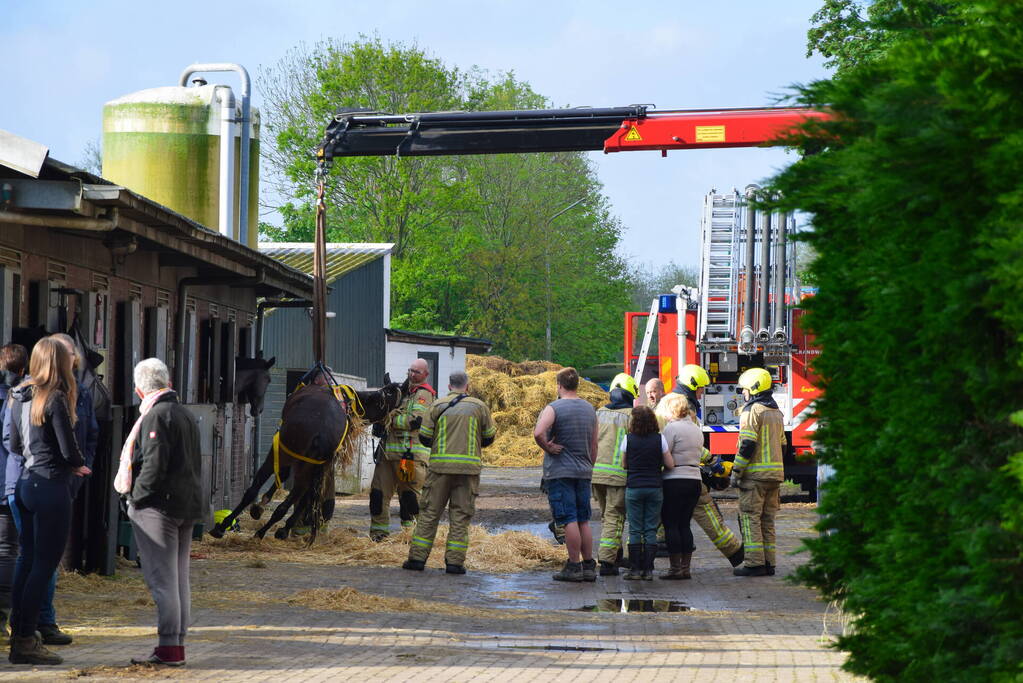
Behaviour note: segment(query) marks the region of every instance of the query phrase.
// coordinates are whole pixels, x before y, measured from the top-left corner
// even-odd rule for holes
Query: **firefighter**
[[[775,517],[780,505],[780,485],[784,478],[782,462],[784,433],[783,415],[774,399],[771,390],[772,380],[769,372],[762,368],[750,368],[739,377],[738,383],[747,402],[740,415],[739,445],[730,480],[732,485],[739,488],[739,521],[745,547],[745,564],[732,570],[736,576],[761,576],[774,574],[775,558]]]
[[[601,536],[598,547],[599,575],[604,576],[618,575],[617,563],[622,543],[622,535],[625,518],[625,491],[627,474],[622,465],[621,443],[627,434],[633,403],[638,394],[638,387],[633,377],[625,373],[619,373],[610,384],[610,403],[596,411],[598,435],[597,453],[592,476],[592,491],[601,509]]]
[[[673,393],[683,394],[688,398],[692,413],[702,419],[702,413],[699,400],[702,396],[704,389],[710,382],[710,378],[706,370],[699,365],[687,364],[681,370],[673,389]]]
[[[693,518],[715,546],[729,561],[734,568],[744,561],[744,550],[742,542],[726,524],[717,503],[712,497],[708,486],[701,482],[701,494],[693,513]],[[699,401],[704,389],[710,382],[709,375],[700,365],[690,364],[683,367],[672,393],[684,394],[689,400],[692,418],[697,421],[696,416],[699,409]],[[700,465],[709,465],[714,458],[705,448]],[[659,420],[664,418],[659,414]]]
[[[392,414],[389,427],[384,434],[385,440],[382,456],[375,465],[369,500],[371,516],[370,536],[373,541],[383,540],[390,532],[390,500],[394,493],[398,493],[401,524],[404,528],[412,526],[419,511],[419,495],[425,481],[430,450],[419,441],[419,429],[432,404],[435,392],[426,381],[429,375],[428,365],[424,359],[416,359],[411,364],[408,371],[409,394],[400,407]],[[382,427],[374,426],[374,435],[380,437]]]
[[[464,564],[469,542],[469,526],[474,513],[482,465],[481,450],[494,442],[496,430],[489,408],[479,399],[468,396],[468,378],[465,372],[457,371],[450,375],[449,394],[433,403],[419,431],[420,442],[431,449],[429,470],[424,488],[422,511],[411,541],[408,560],[402,565],[405,570],[423,570],[432,548],[440,516],[447,506],[450,523],[445,554],[446,574],[465,574]]]

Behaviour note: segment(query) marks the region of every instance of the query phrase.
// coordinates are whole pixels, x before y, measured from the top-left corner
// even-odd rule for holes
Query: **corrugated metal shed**
[[[330,290],[327,297],[327,311],[336,315],[326,321],[326,363],[338,372],[365,378],[370,386],[381,386],[385,370],[385,346],[384,325],[389,314],[388,289],[390,244],[345,244],[333,243],[327,245],[327,267]],[[283,308],[268,311],[264,322],[263,347],[265,357],[277,356],[277,367],[294,370],[312,367],[312,321],[307,309]],[[260,243],[260,253],[272,256],[299,270],[312,270],[312,244]]]

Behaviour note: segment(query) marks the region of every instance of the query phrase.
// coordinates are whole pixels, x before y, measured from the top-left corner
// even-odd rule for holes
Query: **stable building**
[[[161,357],[170,367],[176,391],[198,419],[202,439],[204,496],[213,510],[235,504],[252,478],[254,422],[247,405],[237,404],[234,387],[236,356],[253,357],[258,299],[310,298],[312,278],[121,185],[48,158],[45,147],[0,131],[0,304],[0,341],[23,340],[29,345],[41,335],[72,330],[102,360],[94,369],[110,397],[109,412],[101,416],[101,439],[90,481],[77,498],[70,567],[113,572],[118,528],[118,503],[112,487],[123,439],[135,420],[139,400],[133,391],[133,365],[145,357]]]

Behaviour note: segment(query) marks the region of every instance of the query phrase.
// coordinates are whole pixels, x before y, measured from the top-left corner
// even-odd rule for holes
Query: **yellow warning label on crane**
[[[626,135],[624,139],[626,141],[642,141],[642,138],[637,129],[636,126],[631,126],[630,130]]]
[[[697,143],[724,142],[726,141],[725,125],[719,125],[717,126],[695,126],[695,139]]]

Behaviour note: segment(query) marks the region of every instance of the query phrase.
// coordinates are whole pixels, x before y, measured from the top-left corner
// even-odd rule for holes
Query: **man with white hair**
[[[140,415],[123,446],[119,468],[114,484],[116,490],[128,497],[128,510],[142,565],[143,575],[157,606],[158,618],[158,644],[150,656],[132,662],[180,666],[185,664],[184,641],[190,618],[190,591],[189,558],[193,526],[204,517],[205,509],[201,493],[201,453],[198,427],[190,412],[179,403],[177,395],[170,387],[168,368],[160,359],[150,358],[140,362],[134,369],[135,392],[141,398]]]

